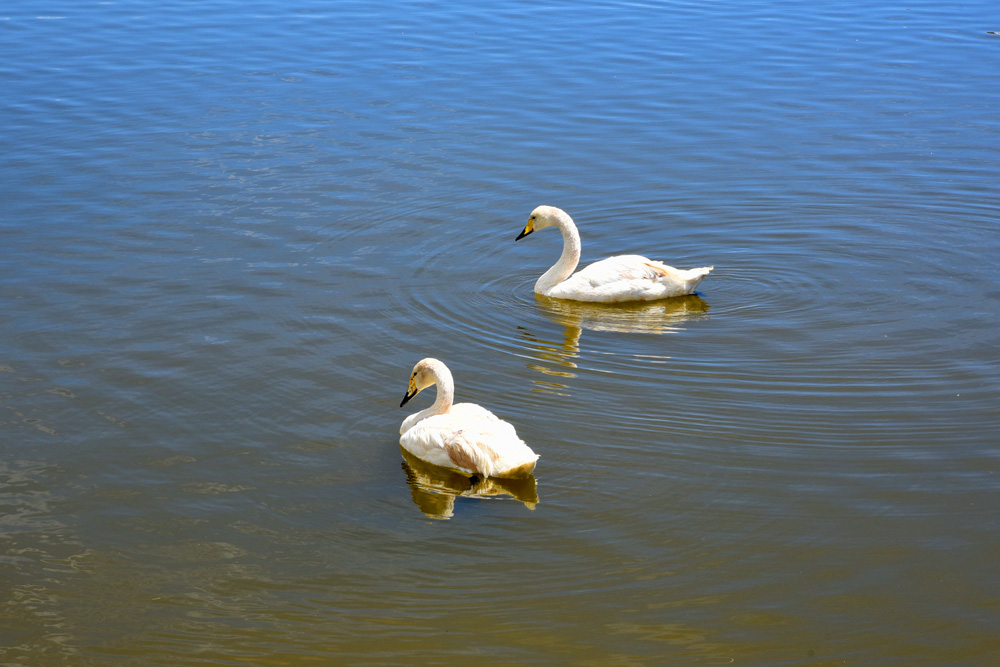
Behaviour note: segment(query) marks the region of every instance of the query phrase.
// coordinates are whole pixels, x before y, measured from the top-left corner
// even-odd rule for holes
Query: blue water
[[[992,5],[750,2],[530,4],[338,3],[7,3],[0,12],[0,598],[0,664],[253,664],[455,662],[494,664],[984,665],[1000,660],[997,555],[1000,545],[1000,373],[997,369],[1000,231],[1000,16]],[[439,356],[455,372],[458,400],[479,402],[509,421],[542,458],[530,484],[479,488],[405,464],[396,443],[408,373],[421,356]],[[584,263],[634,251],[682,268],[715,264],[696,296],[642,307],[589,307],[534,298],[531,285],[559,254],[558,234],[544,230],[514,244],[532,209],[541,203],[564,207],[581,227]]]

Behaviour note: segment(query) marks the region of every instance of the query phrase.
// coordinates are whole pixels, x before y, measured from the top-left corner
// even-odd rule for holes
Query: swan
[[[406,394],[400,404],[400,408],[424,388],[437,384],[437,395],[433,405],[406,418],[400,426],[400,444],[404,450],[421,460],[441,467],[484,477],[523,477],[531,474],[538,456],[517,435],[514,427],[479,405],[468,403],[453,404],[454,385],[451,372],[443,362],[433,358],[425,358],[417,363],[412,370]]]
[[[537,280],[533,291],[543,296],[580,301],[604,302],[648,301],[691,294],[715,266],[683,270],[637,255],[623,255],[611,257],[594,263],[573,275],[580,259],[581,245],[579,233],[571,217],[562,209],[542,205],[533,210],[525,227],[515,240],[519,240],[539,229],[555,226],[562,232],[564,246],[559,260]]]

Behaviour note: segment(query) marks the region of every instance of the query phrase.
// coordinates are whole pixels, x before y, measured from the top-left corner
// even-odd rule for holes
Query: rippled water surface
[[[330,2],[12,3],[0,11],[0,664],[386,664],[985,665],[1000,662],[1000,267],[1000,17],[994,2],[893,4],[760,2],[439,4]],[[398,409],[413,363],[436,355],[455,372],[458,400],[479,402],[511,422],[541,457],[533,478],[513,483],[446,475],[400,456],[398,423],[428,395]],[[559,234],[546,229],[514,244],[535,205],[562,206],[580,225],[585,261],[636,252],[682,267],[716,265],[693,297],[611,308],[549,300],[533,295],[532,283],[560,254]]]

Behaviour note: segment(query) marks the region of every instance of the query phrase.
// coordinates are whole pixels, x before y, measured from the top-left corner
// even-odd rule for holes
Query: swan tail
[[[691,269],[686,271],[689,279],[694,278],[702,279],[708,275],[713,269],[714,271],[714,266],[706,266],[708,267],[703,267]]]
[[[686,270],[673,268],[660,262],[653,261],[645,262],[645,266],[651,270],[653,275],[651,277],[658,280],[663,279],[685,282],[694,281],[699,281],[709,274],[714,268],[714,266],[710,266],[691,269]]]
[[[650,277],[661,286],[661,290],[655,294],[657,298],[690,294],[694,291],[705,277],[713,270],[714,266],[701,267],[692,269],[677,269],[655,261],[651,261],[644,264],[653,272]]]
[[[685,271],[686,289],[688,293],[692,293],[702,281],[715,268],[713,266],[690,269]]]

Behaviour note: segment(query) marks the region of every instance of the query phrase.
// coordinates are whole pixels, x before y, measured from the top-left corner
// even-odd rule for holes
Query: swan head
[[[450,377],[450,373],[445,365],[441,362],[432,358],[425,358],[420,361],[414,366],[409,380],[407,392],[399,406],[402,407],[422,390],[437,383],[446,374]]]
[[[516,237],[515,241],[519,240],[532,233],[537,230],[553,226],[557,226],[571,220],[566,212],[554,206],[541,205],[535,208],[530,215],[527,223],[523,231]]]

